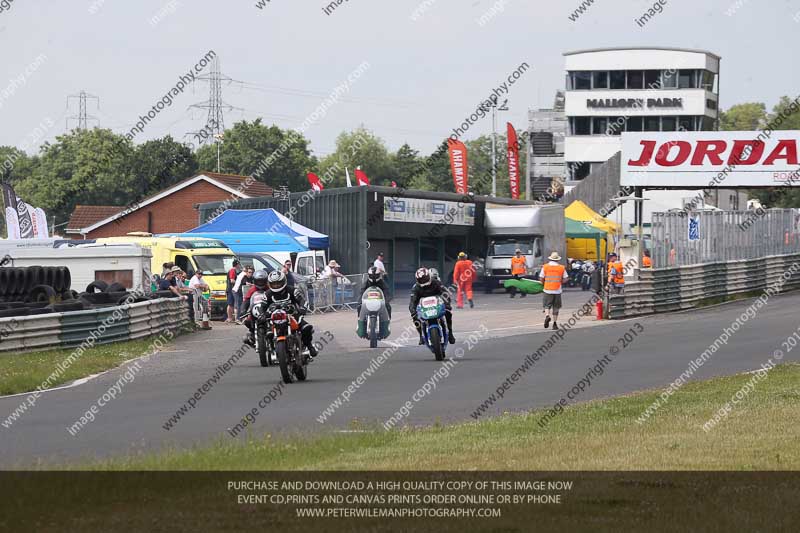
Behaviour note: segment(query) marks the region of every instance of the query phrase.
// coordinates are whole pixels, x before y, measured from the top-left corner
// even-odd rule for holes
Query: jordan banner
[[[510,192],[512,199],[519,199],[520,195],[519,178],[519,144],[517,135],[512,123],[507,123],[507,152],[508,168]]]
[[[46,216],[43,210],[39,208],[34,208],[17,197],[13,188],[10,184],[5,183],[2,185],[3,193],[3,199],[5,210],[8,239],[20,239],[47,238],[48,236]]]
[[[453,178],[454,182],[455,192],[461,194],[467,194],[468,190],[468,164],[467,149],[463,142],[456,140],[448,139],[448,147]]]

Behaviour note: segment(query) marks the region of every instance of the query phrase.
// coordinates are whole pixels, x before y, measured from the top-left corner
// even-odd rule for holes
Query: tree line
[[[124,208],[200,172],[217,172],[217,144],[209,143],[196,148],[178,141],[169,135],[137,144],[108,129],[96,128],[89,130],[74,130],[43,144],[37,153],[29,154],[10,146],[0,146],[0,161],[13,161],[13,165],[0,166],[2,181],[11,183],[21,199],[46,211],[51,225],[55,221],[57,233],[62,234],[64,226],[76,205],[109,205]],[[382,139],[363,127],[338,135],[334,153],[319,157],[310,149],[310,141],[303,135],[257,120],[241,120],[225,131],[220,151],[220,173],[251,176],[263,160],[273,154],[290,135],[293,140],[288,149],[257,178],[272,187],[286,185],[293,193],[310,189],[306,173],[313,172],[321,175],[338,163],[341,169],[348,165],[352,179],[354,165],[360,165],[373,184],[389,186],[393,182],[400,186],[412,189],[454,191],[445,139],[432,154],[424,155],[406,143],[392,152]],[[475,194],[488,194],[490,186],[481,176],[491,174],[491,137],[485,135],[465,142],[469,151],[469,173]],[[509,196],[505,136],[498,135],[497,152],[498,195]],[[346,178],[343,169],[324,185],[328,188],[345,186]],[[525,169],[525,152],[522,148],[520,168]],[[0,226],[4,227],[4,217],[0,217]]]

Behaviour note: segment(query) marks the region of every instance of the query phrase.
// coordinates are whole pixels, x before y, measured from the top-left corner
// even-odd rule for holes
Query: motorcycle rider
[[[362,317],[361,312],[362,305],[361,302],[364,294],[370,287],[377,287],[383,292],[384,298],[384,304],[389,317],[391,320],[391,309],[389,293],[389,288],[383,278],[383,274],[378,267],[372,265],[368,270],[366,279],[361,288],[359,302],[357,308],[357,314],[359,318],[358,323],[357,335],[361,338],[366,338],[366,315]],[[381,338],[387,338],[390,334],[387,323],[385,326],[382,320],[381,328],[386,330],[381,332]]]
[[[412,320],[419,334],[419,344],[421,345],[425,343],[422,331],[422,326],[418,319],[416,312],[417,306],[420,300],[425,297],[434,296],[441,296],[445,305],[445,317],[449,336],[447,341],[451,344],[455,344],[455,339],[452,327],[452,315],[450,297],[449,293],[438,279],[433,279],[428,268],[422,267],[416,271],[415,278],[416,282],[412,290],[410,299],[409,308]]]
[[[308,313],[305,300],[300,290],[288,287],[286,274],[281,270],[275,270],[269,273],[262,269],[256,272],[253,277],[254,283],[244,299],[244,308],[249,310],[252,297],[258,292],[263,293],[264,299],[268,307],[277,302],[289,301],[294,308],[292,314],[299,323],[302,343],[308,350],[312,360],[319,354],[313,344],[313,326],[304,320],[303,315]],[[251,315],[243,322],[250,332],[245,341],[247,344],[254,345],[255,324]]]

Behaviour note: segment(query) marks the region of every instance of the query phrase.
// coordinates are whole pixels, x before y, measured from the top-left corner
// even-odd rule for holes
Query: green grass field
[[[0,395],[6,395],[33,391],[52,374],[56,371],[58,363],[66,360],[74,350],[52,350],[0,356]],[[154,339],[143,339],[134,341],[97,345],[88,349],[50,383],[50,388],[119,366],[123,362],[146,354]]]
[[[78,469],[127,470],[795,470],[800,469],[800,425],[800,364],[779,365],[723,420],[707,433],[701,426],[753,376],[740,375],[687,384],[641,426],[635,421],[662,391],[651,391],[571,406],[542,429],[536,423],[544,413],[509,414],[480,421],[419,429],[404,429],[389,431],[352,424],[363,432],[303,436],[251,435],[247,444],[226,438],[215,444],[188,450],[168,450],[157,453],[82,465]]]

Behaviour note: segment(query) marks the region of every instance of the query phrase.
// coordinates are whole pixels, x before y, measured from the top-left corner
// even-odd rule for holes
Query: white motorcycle
[[[390,334],[389,328],[390,318],[383,292],[379,287],[371,286],[363,293],[361,308],[359,315],[359,325],[358,334],[360,337],[369,339],[370,343],[370,348],[376,348],[379,340],[387,338]]]

